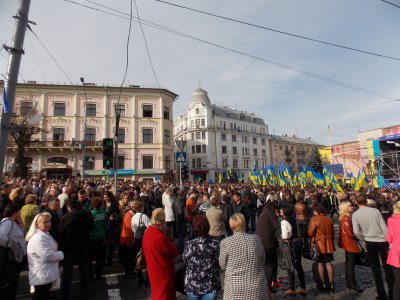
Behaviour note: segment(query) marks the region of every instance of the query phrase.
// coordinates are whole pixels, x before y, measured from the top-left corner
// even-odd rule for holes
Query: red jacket
[[[134,234],[131,225],[131,220],[133,216],[133,212],[130,210],[128,211],[127,211],[124,217],[121,231],[119,241],[120,245],[126,246],[129,247],[133,247],[134,245]]]
[[[349,215],[346,215],[341,218],[340,223],[340,228],[339,235],[338,246],[348,252],[355,253],[360,253],[361,251],[358,245],[357,239],[355,235],[354,235],[351,218]]]
[[[178,256],[179,253],[176,247],[165,234],[162,230],[155,226],[150,225],[144,233],[143,242],[143,249],[147,264],[148,273],[151,287],[151,300],[176,300],[175,283],[175,271],[174,258]]]

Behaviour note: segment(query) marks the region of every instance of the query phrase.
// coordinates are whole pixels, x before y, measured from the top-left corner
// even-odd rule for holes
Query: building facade
[[[351,173],[356,177],[364,169],[372,185],[381,187],[384,186],[400,188],[400,124],[388,127],[372,129],[359,132],[357,140],[339,144],[332,145],[331,150],[331,158],[332,164],[342,164],[345,173]]]
[[[248,171],[252,169],[254,164],[260,167],[265,166],[271,162],[269,154],[268,132],[268,128],[262,119],[257,117],[252,113],[211,104],[207,92],[200,88],[193,93],[188,110],[184,115],[178,117],[174,125],[174,136],[176,140],[188,141],[185,150],[187,154],[186,159],[186,165],[189,170],[189,181],[206,180],[217,181],[219,174],[224,174],[225,180],[229,169],[234,179],[248,179]]]
[[[115,117],[117,110],[121,115],[118,132],[118,155],[117,160],[119,177],[123,177],[136,180],[147,180],[164,181],[173,180],[174,154],[173,129],[173,104],[177,95],[165,89],[143,88],[137,86],[123,87],[98,86],[94,84],[75,85],[31,84],[18,84],[16,94],[13,111],[15,116],[26,116],[36,104],[41,116],[39,127],[43,129],[37,134],[33,135],[30,143],[26,146],[25,155],[30,164],[32,175],[40,177],[55,178],[78,177],[82,176],[82,163],[85,162],[84,177],[106,178],[113,175],[112,171],[103,170],[102,142],[103,138],[114,138],[116,126]],[[6,157],[7,171],[11,171],[16,151],[16,147],[11,138]]]
[[[313,148],[319,148],[324,147],[310,138],[301,138],[294,136],[296,135],[290,136],[284,135],[280,136],[276,135],[270,135],[270,155],[272,160],[272,164],[276,167],[282,162],[291,167],[294,171],[298,171],[301,164],[306,164],[310,157]]]

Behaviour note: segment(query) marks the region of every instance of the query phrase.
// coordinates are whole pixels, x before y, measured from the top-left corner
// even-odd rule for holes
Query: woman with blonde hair
[[[361,251],[356,237],[354,233],[352,224],[351,215],[353,211],[353,204],[349,201],[342,201],[339,206],[340,224],[338,246],[345,250],[345,272],[346,284],[348,288],[360,293],[364,290],[360,289],[356,283],[355,270],[355,263],[358,255]]]
[[[145,231],[142,244],[144,253],[146,258],[149,279],[152,292],[151,298],[155,300],[159,300],[163,299],[174,300],[176,299],[175,285],[175,269],[174,260],[179,254],[179,253],[176,247],[166,235],[162,228],[165,226],[165,213],[163,209],[157,208],[152,213],[151,220],[151,224]]]
[[[228,237],[221,241],[220,246],[219,265],[225,272],[224,293],[223,300],[242,299],[262,300],[267,299],[267,283],[264,270],[265,260],[265,252],[260,239],[257,235],[245,233],[246,226],[244,216],[239,213],[234,213],[229,220],[229,225],[233,232],[232,236]]]
[[[9,198],[12,202],[16,203],[22,207],[25,203],[24,202],[24,192],[22,187],[17,187],[13,189],[12,190],[10,193]]]
[[[387,264],[393,266],[394,273],[395,277],[395,281],[393,287],[393,299],[400,299],[400,201],[397,201],[393,207],[393,216],[388,219],[388,229],[386,238],[390,245],[387,261]]]
[[[25,240],[28,240],[27,252],[29,267],[29,283],[36,288],[33,295],[33,300],[43,300],[48,299],[52,283],[60,279],[59,262],[64,259],[64,255],[62,251],[57,251],[58,245],[56,241],[51,236],[49,232],[51,225],[51,214],[47,212],[44,212],[37,215],[34,219]]]

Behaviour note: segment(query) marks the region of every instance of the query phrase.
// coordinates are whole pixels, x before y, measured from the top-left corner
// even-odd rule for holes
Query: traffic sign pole
[[[182,174],[182,164],[180,161],[179,166],[179,175],[180,185],[180,189],[183,190]]]

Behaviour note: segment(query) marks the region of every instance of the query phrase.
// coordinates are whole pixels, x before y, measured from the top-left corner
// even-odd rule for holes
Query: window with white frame
[[[91,117],[95,117],[96,115],[96,104],[94,103],[87,103],[86,106],[86,116]]]
[[[118,131],[118,137],[117,139],[118,143],[125,143],[126,133],[126,129],[124,128],[119,128]]]
[[[124,107],[127,107],[123,104],[115,104],[115,111],[118,115],[119,114],[120,117],[125,117],[126,111],[125,112],[126,108]]]
[[[164,130],[164,144],[169,145],[170,143],[170,131],[168,130]]]
[[[143,117],[146,118],[152,118],[153,116],[153,106],[151,105],[143,105]]]
[[[65,105],[65,103],[54,103],[54,116],[65,116],[66,103]]]
[[[153,142],[153,129],[149,128],[144,128],[143,131],[143,143],[148,144],[152,144]]]

